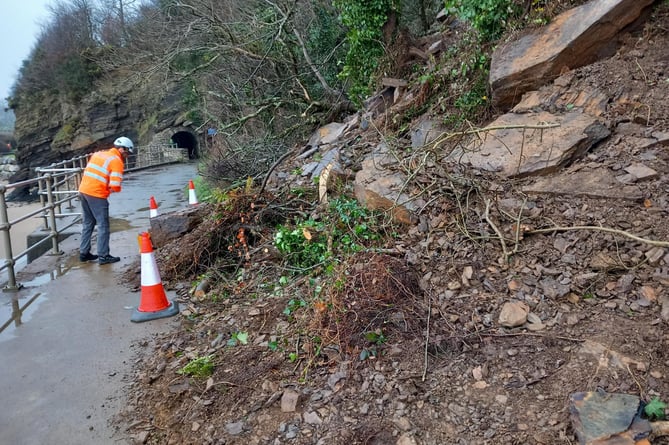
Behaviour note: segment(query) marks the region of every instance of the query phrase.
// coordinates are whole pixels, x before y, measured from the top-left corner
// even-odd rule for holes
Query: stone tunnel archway
[[[180,148],[184,148],[188,149],[188,153],[189,159],[195,159],[199,157],[198,141],[194,134],[188,131],[178,131],[171,136],[171,142],[175,143]]]

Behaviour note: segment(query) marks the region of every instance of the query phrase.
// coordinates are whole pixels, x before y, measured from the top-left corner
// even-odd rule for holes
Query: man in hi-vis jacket
[[[120,192],[124,169],[124,162],[128,155],[133,153],[133,143],[128,137],[120,137],[115,140],[111,149],[94,153],[89,160],[83,174],[79,190],[83,219],[83,225],[80,243],[80,261],[84,262],[97,260],[99,264],[108,264],[120,261],[119,257],[111,256],[109,246],[110,235],[108,198],[110,194]],[[92,232],[97,224],[97,255],[90,254]]]

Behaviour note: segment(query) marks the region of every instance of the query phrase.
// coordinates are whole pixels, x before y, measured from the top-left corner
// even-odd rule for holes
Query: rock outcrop
[[[35,168],[109,147],[113,140],[120,135],[128,136],[138,145],[150,144],[161,132],[172,127],[188,128],[190,124],[182,117],[179,91],[174,88],[162,93],[117,92],[104,95],[98,91],[89,95],[78,104],[74,105],[55,95],[51,96],[46,95],[38,101],[34,100],[28,105],[20,106],[15,110],[16,118],[15,135],[17,142],[16,161],[20,168],[10,179],[11,183],[31,178]]]

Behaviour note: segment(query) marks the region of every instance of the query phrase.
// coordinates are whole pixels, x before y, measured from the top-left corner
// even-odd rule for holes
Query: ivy
[[[348,49],[339,78],[350,81],[349,88],[349,94],[354,102],[359,103],[372,91],[374,76],[384,53],[382,29],[390,14],[397,9],[394,0],[335,0],[334,5],[340,13],[342,24],[349,29],[346,37]]]
[[[345,58],[345,49],[339,43],[345,40],[345,33],[337,17],[329,10],[323,6],[315,5],[315,19],[313,23],[309,28],[307,38],[307,45],[309,52],[319,66],[319,70],[330,86],[339,84],[338,74],[340,69],[336,61]],[[310,86],[310,90],[317,91],[322,95],[322,86],[320,82],[316,82]]]
[[[445,0],[445,8],[453,12],[460,18],[470,23],[472,27],[478,31],[482,39],[488,41],[494,40],[500,36],[506,27],[509,19],[520,13],[520,7],[512,0]]]

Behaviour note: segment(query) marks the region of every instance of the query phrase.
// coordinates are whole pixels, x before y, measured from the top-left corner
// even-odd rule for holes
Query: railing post
[[[11,243],[11,239],[10,230],[11,226],[8,214],[5,193],[7,188],[3,185],[0,185],[0,229],[2,238],[4,245],[4,253],[8,274],[8,281],[7,285],[2,291],[15,292],[22,286],[16,284],[15,263]]]
[[[46,188],[47,198],[49,213],[49,217],[51,228],[50,234],[52,241],[53,255],[59,255],[63,253],[62,251],[59,251],[59,235],[57,230],[55,213],[55,208],[53,194],[53,178],[51,174],[46,174]]]
[[[58,184],[62,181],[57,177],[55,183],[52,175],[50,180],[49,188],[53,193],[54,189],[57,193],[60,189],[60,187]],[[57,194],[56,202],[59,202],[55,206],[54,212],[59,214],[62,213],[62,209],[60,201]],[[54,169],[58,168],[58,163],[52,163],[50,167]],[[62,163],[62,166],[65,167],[65,163]],[[50,200],[50,204],[54,203]]]
[[[66,174],[65,189],[68,192],[75,189],[72,185],[75,185],[75,176],[72,174]],[[74,193],[67,193],[67,209],[70,210],[74,209],[73,201]],[[75,162],[73,158],[65,167],[74,171]]]
[[[43,174],[40,168],[37,168],[36,171],[38,175],[38,194],[40,202],[40,206],[43,210],[45,207],[45,193],[46,189]],[[49,228],[46,211],[42,213],[43,226],[43,230],[48,230]]]

